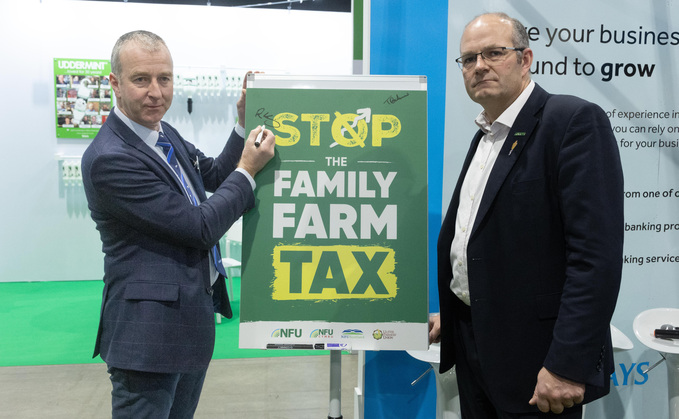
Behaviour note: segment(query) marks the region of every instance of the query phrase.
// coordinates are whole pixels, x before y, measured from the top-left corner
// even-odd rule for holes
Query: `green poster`
[[[247,94],[246,131],[263,124],[276,135],[276,156],[257,176],[257,206],[244,216],[240,346],[257,348],[293,344],[354,349],[426,349],[428,308],[427,259],[427,97],[425,77],[356,76],[340,78],[300,79],[258,75],[249,77]]]
[[[54,62],[56,126],[57,138],[73,138],[90,139],[95,137],[99,129],[105,121],[112,107],[109,79],[111,68],[109,60],[74,59],[56,58]]]

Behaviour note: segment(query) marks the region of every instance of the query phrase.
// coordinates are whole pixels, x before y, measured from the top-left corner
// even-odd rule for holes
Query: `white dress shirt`
[[[534,89],[535,84],[532,80],[530,83],[513,103],[491,124],[488,120],[484,110],[479,114],[475,121],[484,134],[480,141],[464,179],[461,187],[460,198],[455,225],[455,233],[450,252],[453,275],[450,285],[451,290],[467,305],[472,305],[469,290],[467,255],[467,248],[470,236],[484,191],[494,164],[505,141],[512,125]]]

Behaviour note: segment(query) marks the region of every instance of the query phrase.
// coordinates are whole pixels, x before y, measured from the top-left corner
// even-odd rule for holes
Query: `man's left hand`
[[[428,325],[429,327],[429,344],[435,343],[439,343],[441,340],[440,332],[441,332],[440,318],[440,314],[429,315]]]
[[[241,127],[245,128],[245,115],[246,93],[247,75],[253,72],[248,71],[243,79],[243,83],[242,88],[241,95],[238,100],[236,105],[237,109],[238,123]]]
[[[541,412],[546,413],[550,411],[554,413],[559,414],[563,412],[565,408],[570,408],[584,401],[585,385],[563,378],[552,373],[543,367],[539,372],[533,397],[529,401],[529,405],[537,405]]]
[[[253,73],[253,71],[248,71],[243,79],[243,83],[241,93],[241,95],[238,100],[236,105],[237,107],[238,123],[241,127],[245,128],[245,118],[246,98],[246,94],[247,78],[248,74]],[[255,74],[259,74],[264,72],[254,71]]]

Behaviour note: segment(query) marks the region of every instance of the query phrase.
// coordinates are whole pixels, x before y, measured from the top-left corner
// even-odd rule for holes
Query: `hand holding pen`
[[[265,131],[265,125],[261,125],[261,129],[256,138],[254,143],[255,147],[259,147],[261,143],[263,135]]]
[[[259,172],[274,155],[275,141],[275,135],[263,125],[252,130],[247,138],[238,167],[243,168],[253,177]]]

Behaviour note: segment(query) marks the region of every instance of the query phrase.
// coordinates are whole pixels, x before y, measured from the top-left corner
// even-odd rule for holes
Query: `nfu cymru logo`
[[[313,338],[332,338],[333,336],[333,329],[316,329],[311,332],[310,337]]]
[[[276,338],[290,338],[294,337],[301,338],[302,336],[302,329],[277,329],[272,332],[271,337]]]

